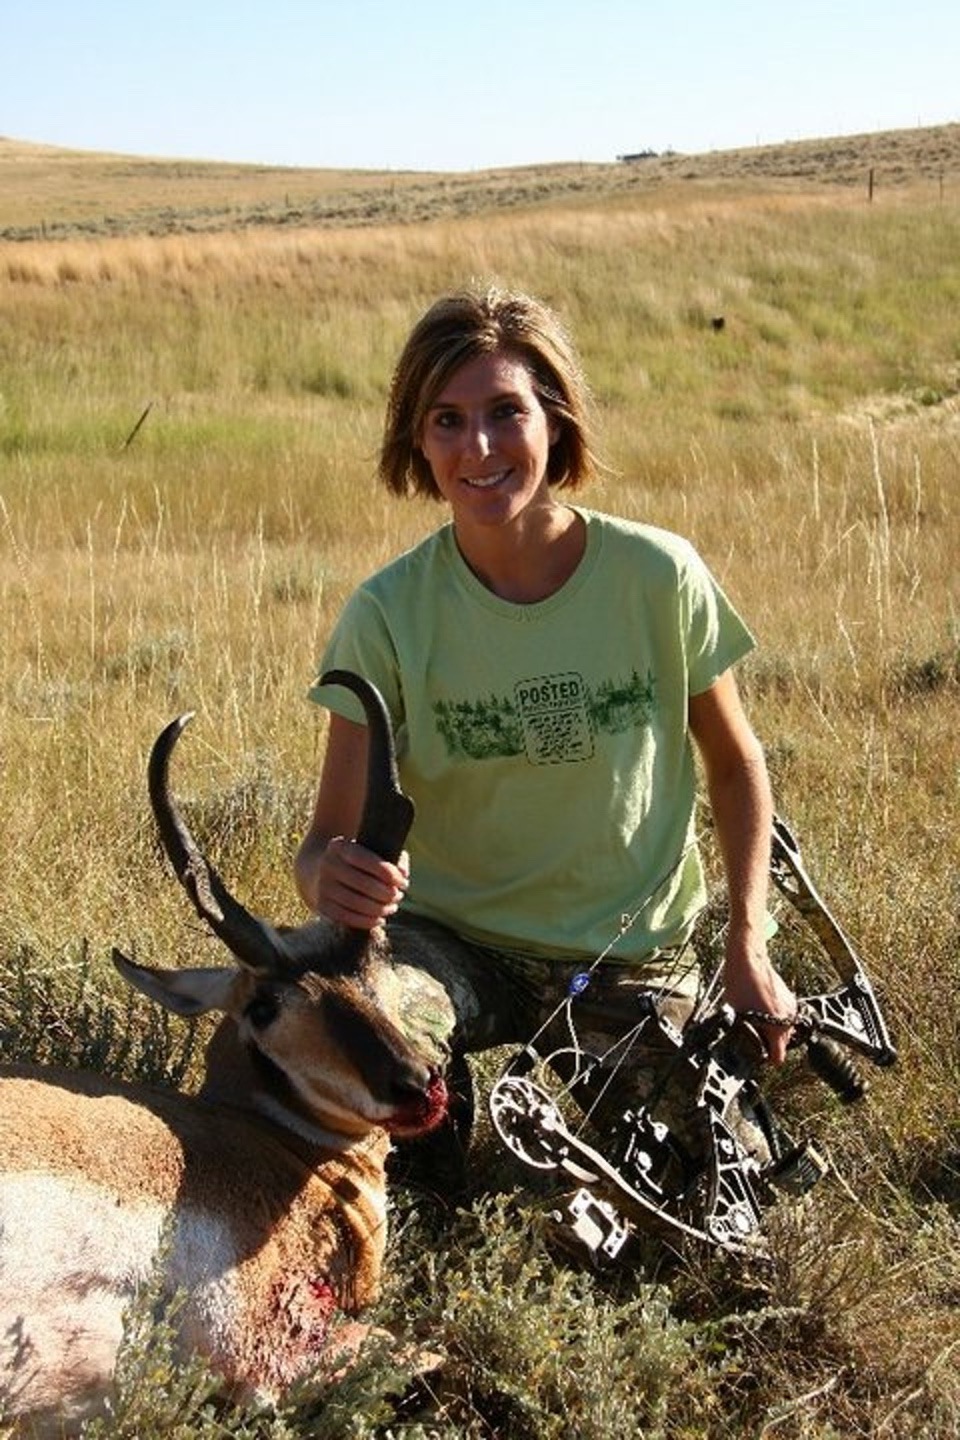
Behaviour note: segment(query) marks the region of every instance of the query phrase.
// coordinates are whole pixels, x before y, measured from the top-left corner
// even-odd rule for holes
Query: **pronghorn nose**
[[[398,1084],[394,1097],[395,1112],[385,1127],[394,1135],[422,1135],[438,1127],[447,1115],[449,1106],[449,1097],[446,1083],[441,1073],[435,1068],[422,1067],[418,1072],[415,1082],[402,1087]],[[422,1076],[426,1076],[426,1083],[421,1083]]]
[[[424,1098],[439,1073],[418,1060],[400,1061],[391,1079],[391,1088],[393,1096],[398,1102],[402,1102]]]

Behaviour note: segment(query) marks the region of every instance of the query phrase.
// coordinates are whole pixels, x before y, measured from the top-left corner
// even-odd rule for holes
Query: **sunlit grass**
[[[902,1063],[853,1114],[809,1084],[787,1096],[837,1166],[794,1230],[775,1235],[773,1274],[693,1260],[662,1292],[657,1277],[571,1276],[537,1231],[482,1129],[473,1205],[434,1238],[403,1208],[387,1317],[441,1340],[451,1360],[436,1393],[397,1436],[649,1435],[722,1439],[735,1435],[949,1440],[956,1420],[960,975],[956,917],[959,645],[957,584],[960,357],[955,317],[960,278],[960,211],[928,196],[867,207],[851,195],[722,194],[705,187],[393,228],[27,242],[0,248],[0,827],[5,839],[0,952],[9,982],[1,1029],[46,1058],[91,1058],[69,1020],[140,1073],[168,1073],[142,1011],[125,1012],[107,958],[114,942],[162,964],[217,956],[157,855],[143,775],[151,739],[174,713],[197,711],[176,755],[174,783],[230,884],[274,920],[299,918],[289,862],[308,815],[323,748],[324,720],[303,698],[330,627],[356,581],[441,520],[437,506],[388,500],[373,483],[380,414],[392,356],[408,324],[436,291],[480,275],[536,290],[560,306],[585,352],[606,468],[583,501],[681,531],[694,540],[756,632],[760,648],[742,668],[744,695],[767,750],[779,805],[800,835],[810,867],[883,988]],[[249,1434],[324,1434],[308,1405]],[[180,1391],[166,1369],[153,1412],[158,1436]],[[386,1405],[377,1367],[356,1390]],[[148,1038],[124,1050],[124,1024]]]

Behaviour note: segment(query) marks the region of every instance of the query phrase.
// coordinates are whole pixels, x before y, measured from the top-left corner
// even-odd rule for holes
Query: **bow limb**
[[[495,1082],[490,1095],[490,1113],[496,1130],[508,1148],[525,1163],[539,1170],[560,1170],[591,1191],[599,1190],[636,1222],[675,1242],[682,1236],[700,1241],[720,1240],[678,1213],[655,1181],[646,1175],[644,1167],[635,1165],[627,1175],[609,1162],[601,1153],[569,1129],[559,1109],[543,1089],[525,1077],[507,1071]],[[662,1137],[655,1136],[655,1143],[662,1143]]]
[[[699,1133],[703,1156],[695,1165],[661,1113],[657,1098],[624,1113],[618,1132],[618,1153],[613,1162],[568,1127],[564,1115],[544,1088],[529,1077],[544,1061],[532,1043],[513,1056],[490,1092],[490,1114],[500,1138],[524,1163],[538,1170],[560,1170],[584,1187],[568,1205],[569,1218],[580,1236],[605,1232],[604,1248],[611,1255],[619,1232],[619,1212],[647,1232],[656,1233],[669,1244],[691,1239],[732,1251],[744,1251],[758,1245],[761,1208],[755,1185],[759,1167],[742,1149],[726,1119],[748,1080],[732,1072],[716,1051],[736,1020],[729,1008],[710,1022],[683,1034],[650,1003],[646,1017],[674,1053],[664,1064],[676,1079],[678,1070],[685,1074],[691,1100],[690,1125]]]
[[[805,869],[798,844],[782,818],[774,818],[771,858],[771,874],[774,884],[808,924],[830,958],[842,982],[836,990],[802,998],[799,1005],[798,1039],[818,1048],[811,1053],[830,1056],[829,1043],[836,1042],[853,1049],[880,1067],[889,1067],[898,1059],[875,990],[853,945],[824,902]],[[840,1069],[846,1068],[834,1055]],[[824,1063],[829,1071],[829,1058]]]

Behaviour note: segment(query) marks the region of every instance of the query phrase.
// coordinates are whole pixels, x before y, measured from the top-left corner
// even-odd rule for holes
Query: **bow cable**
[[[566,1095],[597,1066],[605,1072],[604,1084],[592,1098],[589,1108],[581,1112],[575,1133],[579,1134],[614,1082],[652,1016],[648,1011],[625,1033],[612,1042],[602,1054],[595,1055],[583,1049],[573,1017],[573,1003],[587,990],[596,972],[621,940],[634,926],[677,871],[689,852],[698,843],[697,836],[682,849],[676,861],[658,880],[644,899],[630,912],[623,913],[616,933],[601,952],[595,956],[586,969],[578,971],[571,977],[565,994],[544,1021],[521,1052],[553,1068],[551,1062],[566,1053],[573,1057],[573,1073],[568,1081],[559,1083],[559,1095]],[[557,1046],[548,1054],[540,1055],[536,1043],[563,1013],[570,1040],[570,1047]],[[675,980],[680,980],[698,965],[689,938],[677,946],[673,960]],[[659,1100],[682,1061],[682,1055],[671,1056],[646,1103],[651,1106]],[[673,987],[666,978],[661,978],[659,985],[649,992],[654,1008]],[[669,951],[657,947],[643,963],[651,963]],[[682,971],[676,963],[690,950],[693,960]],[[620,1053],[612,1067],[605,1064],[619,1048]],[[705,906],[700,908],[691,923],[691,932]],[[709,988],[716,988],[716,974]],[[697,1010],[702,1003],[698,997]]]

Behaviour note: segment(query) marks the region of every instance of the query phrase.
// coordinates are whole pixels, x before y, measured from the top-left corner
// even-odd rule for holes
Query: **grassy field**
[[[783,812],[800,835],[809,866],[879,982],[902,1058],[861,1106],[846,1111],[795,1067],[778,1087],[784,1112],[827,1153],[835,1169],[798,1212],[780,1209],[764,1263],[695,1256],[669,1272],[649,1258],[633,1274],[593,1274],[550,1246],[544,1198],[527,1189],[481,1126],[470,1201],[454,1216],[406,1191],[396,1194],[391,1280],[380,1318],[448,1355],[440,1375],[399,1402],[397,1369],[375,1354],[338,1388],[295,1396],[281,1416],[218,1415],[199,1374],[170,1367],[164,1331],[134,1319],[119,1413],[101,1435],[504,1437],[947,1440],[960,1434],[960,982],[958,797],[960,349],[960,126],[716,155],[468,176],[322,174],[79,155],[0,141],[0,817],[5,859],[0,905],[0,1022],[5,1054],[64,1059],[191,1085],[197,1064],[183,1031],[122,997],[107,965],[114,942],[155,963],[206,961],[213,953],[156,855],[143,774],[150,741],[174,712],[199,712],[178,760],[177,785],[211,854],[239,894],[276,921],[302,918],[289,875],[292,852],[307,820],[324,740],[323,720],[303,698],[329,628],[355,582],[441,519],[435,506],[387,500],[372,480],[384,391],[394,353],[410,322],[438,291],[481,275],[537,291],[568,317],[592,378],[605,473],[585,501],[678,530],[694,539],[759,637],[742,682]]]

